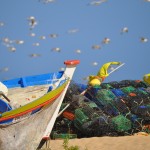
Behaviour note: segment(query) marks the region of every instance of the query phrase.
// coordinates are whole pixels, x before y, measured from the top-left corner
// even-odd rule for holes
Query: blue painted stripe
[[[20,87],[32,86],[37,85],[49,84],[53,82],[52,81],[53,79],[57,79],[61,78],[64,72],[62,71],[61,71],[54,73],[50,73],[39,75],[30,76],[19,78],[8,80],[2,82],[3,84],[7,86],[7,88]]]

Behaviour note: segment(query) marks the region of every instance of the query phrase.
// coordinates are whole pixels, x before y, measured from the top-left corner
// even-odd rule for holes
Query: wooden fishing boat
[[[42,138],[43,139],[48,138],[50,134],[58,114],[61,105],[66,92],[75,70],[77,65],[79,64],[79,60],[71,60],[63,62],[66,66],[65,71],[60,71],[56,73],[52,73],[26,77],[3,81],[2,84],[8,88],[8,92],[7,97],[4,92],[0,92],[1,96],[0,103],[0,150],[17,150],[15,149],[24,150],[36,150]]]

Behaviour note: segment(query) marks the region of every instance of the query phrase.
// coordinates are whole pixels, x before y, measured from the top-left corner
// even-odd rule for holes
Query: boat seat
[[[12,110],[12,107],[6,102],[1,99],[0,100],[0,114],[4,113],[4,112]]]

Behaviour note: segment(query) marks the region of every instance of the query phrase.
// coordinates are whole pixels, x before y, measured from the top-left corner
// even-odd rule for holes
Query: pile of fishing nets
[[[62,114],[56,121],[54,126],[53,131],[57,131],[59,133],[76,133],[78,137],[82,137],[105,136],[103,135],[110,136],[130,135],[142,131],[150,133],[150,85],[142,81],[138,80],[125,80],[118,82],[115,81],[107,83],[103,83],[99,86],[91,87],[87,87],[86,85],[78,84],[74,82],[71,83],[68,89],[61,108],[62,109],[69,103],[70,105]],[[84,95],[79,94],[86,89],[86,91]]]

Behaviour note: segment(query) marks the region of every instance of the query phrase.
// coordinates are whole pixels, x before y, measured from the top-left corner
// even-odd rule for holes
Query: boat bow
[[[61,105],[65,95],[70,82],[72,79],[75,70],[77,65],[79,64],[79,60],[68,60],[70,61],[65,61],[66,68],[63,74],[54,84],[52,89],[42,96],[38,98],[33,101],[26,104],[18,108],[2,113],[0,117],[0,149],[3,150],[15,150],[17,149],[24,150],[26,149],[35,150],[39,144],[41,140],[41,139],[49,137],[54,124],[58,114]]]

